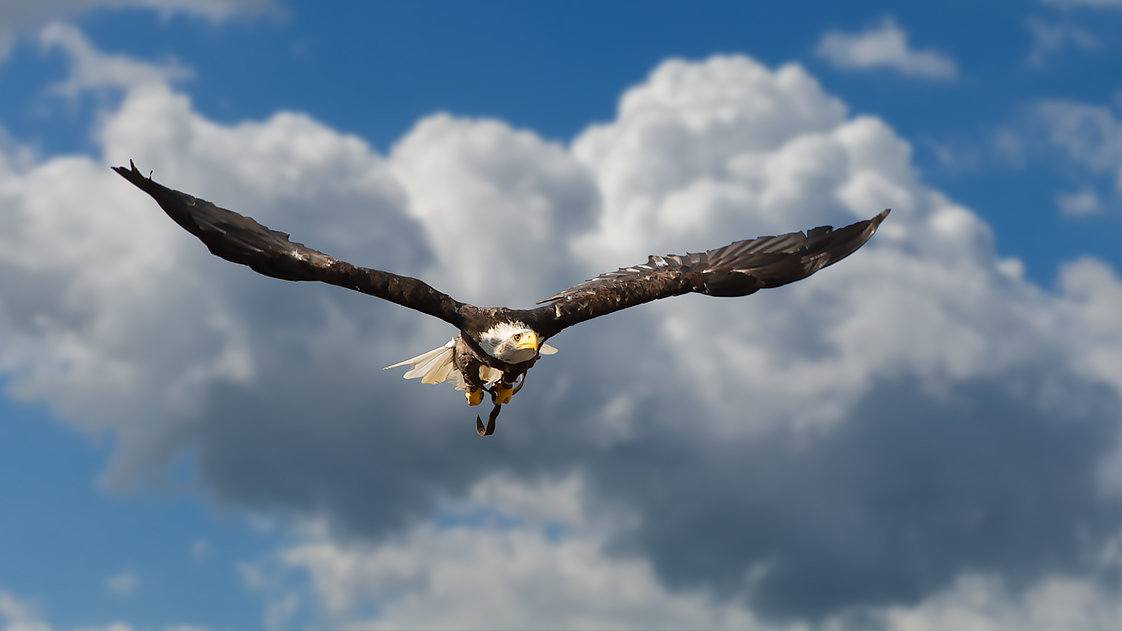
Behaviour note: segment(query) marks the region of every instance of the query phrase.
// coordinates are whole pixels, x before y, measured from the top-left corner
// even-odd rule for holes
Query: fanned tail
[[[445,345],[404,361],[385,367],[387,369],[408,365],[410,369],[402,376],[406,379],[421,378],[423,383],[430,384],[437,384],[448,380],[453,376],[460,377],[459,373],[454,370],[454,351],[455,337]]]
[[[452,383],[456,390],[466,390],[466,385],[463,377],[455,367],[455,348],[456,339],[454,338],[443,346],[395,364],[385,367],[384,370],[408,365],[410,369],[402,376],[406,379],[421,378],[423,384],[438,384],[447,381]],[[489,386],[500,380],[503,374],[500,370],[484,365],[479,367],[479,375],[482,381]]]

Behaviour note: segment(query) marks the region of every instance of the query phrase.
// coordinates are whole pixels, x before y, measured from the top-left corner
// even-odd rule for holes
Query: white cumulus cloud
[[[889,68],[906,75],[929,79],[947,80],[955,78],[958,73],[957,64],[948,54],[935,50],[915,50],[910,46],[907,33],[890,17],[882,20],[881,25],[856,33],[830,31],[823,35],[815,49],[816,55],[836,67],[846,69],[864,69]]]
[[[571,261],[562,245],[575,234],[582,234],[593,220],[599,204],[594,178],[559,145],[546,142],[531,132],[514,130],[500,121],[457,119],[447,115],[437,115],[420,121],[393,149],[389,157],[392,170],[408,194],[410,211],[421,221],[436,259],[433,280],[440,286],[456,287],[473,304],[493,305],[504,304],[527,306],[552,294],[547,289],[565,283]],[[512,261],[534,261],[515,273]],[[467,247],[485,241],[493,247]]]
[[[1122,283],[1109,265],[1089,259],[1067,265],[1056,288],[1037,287],[995,251],[993,233],[979,215],[925,184],[912,166],[910,144],[880,118],[848,115],[846,106],[797,64],[772,69],[744,56],[666,62],[622,95],[615,119],[590,126],[564,146],[499,121],[440,115],[422,119],[386,154],[305,114],[287,112],[231,125],[210,120],[164,82],[132,84],[98,124],[98,156],[54,156],[31,162],[0,159],[0,277],[19,279],[0,292],[0,367],[11,395],[46,403],[59,419],[85,433],[114,435],[110,484],[150,484],[182,453],[192,458],[199,488],[219,501],[271,516],[323,523],[322,532],[264,562],[311,578],[308,589],[269,584],[269,570],[246,564],[242,574],[270,600],[270,622],[281,626],[305,607],[321,605],[336,621],[363,621],[376,606],[384,624],[437,625],[427,610],[485,625],[526,622],[532,605],[564,626],[684,624],[693,616],[710,626],[845,624],[847,611],[898,616],[900,629],[936,618],[944,602],[996,622],[1036,591],[1074,585],[1092,603],[1119,596],[1095,561],[1118,535],[1122,331],[1116,317]],[[866,219],[887,206],[895,210],[876,237],[854,256],[796,285],[739,300],[683,296],[588,322],[551,341],[562,351],[540,362],[488,441],[476,439],[472,413],[453,390],[403,381],[379,368],[447,341],[449,328],[402,308],[335,287],[280,282],[216,259],[107,166],[132,159],[159,181],[250,215],[304,243],[353,262],[422,277],[462,300],[521,304],[600,272],[645,260],[647,254],[705,249],[746,237]],[[981,576],[997,606],[976,608],[958,586]],[[506,589],[477,592],[481,576]]]

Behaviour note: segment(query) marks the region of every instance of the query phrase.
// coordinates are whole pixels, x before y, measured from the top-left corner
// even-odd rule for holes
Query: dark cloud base
[[[451,393],[366,373],[342,357],[338,363],[309,362],[312,380],[297,366],[275,366],[267,389],[226,386],[213,390],[198,446],[200,481],[223,501],[263,510],[324,516],[345,539],[380,540],[429,517],[438,499],[457,497],[489,473],[521,480],[581,471],[589,484],[592,510],[631,510],[641,517],[638,527],[613,541],[614,552],[650,557],[663,580],[677,588],[707,586],[728,597],[745,597],[756,612],[778,618],[818,618],[877,605],[914,603],[968,570],[993,574],[1021,587],[1053,571],[1094,572],[1092,556],[1122,525],[1122,505],[1099,492],[1097,468],[1116,443],[1121,404],[1112,390],[1033,368],[1003,379],[939,384],[908,374],[878,383],[835,427],[801,434],[781,430],[726,441],[714,436],[685,406],[654,398],[640,402],[635,436],[606,446],[594,440],[603,398],[570,397],[561,406],[549,407],[549,380],[563,373],[575,392],[596,392],[598,376],[562,361],[523,393],[502,419],[509,424],[489,440],[478,440],[471,431],[471,411]],[[768,570],[749,588],[748,571],[759,563]]]
[[[613,496],[632,498],[647,518],[633,545],[652,556],[662,576],[676,586],[709,585],[731,594],[745,586],[745,572],[753,563],[766,562],[771,570],[748,597],[754,611],[780,617],[818,617],[864,606],[915,603],[935,589],[947,587],[959,572],[975,571],[998,574],[1016,589],[1055,571],[1093,572],[1092,557],[1122,524],[1122,505],[1098,493],[1097,467],[1117,442],[1118,398],[1108,389],[1069,382],[1065,404],[1043,412],[1034,395],[1049,377],[1039,374],[1017,382],[984,380],[959,384],[935,394],[917,377],[902,377],[874,387],[841,425],[821,436],[802,438],[778,431],[751,443],[708,445],[692,457],[678,457],[654,473],[632,469],[633,476],[605,475],[601,479]]]

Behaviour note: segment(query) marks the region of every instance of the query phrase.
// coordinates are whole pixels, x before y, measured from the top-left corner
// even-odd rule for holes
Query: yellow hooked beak
[[[515,343],[515,348],[520,349],[537,350],[538,346],[538,338],[534,332],[525,332],[519,341]]]

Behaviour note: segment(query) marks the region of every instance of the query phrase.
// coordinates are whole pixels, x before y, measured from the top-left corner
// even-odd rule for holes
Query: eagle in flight
[[[319,281],[366,293],[445,320],[460,332],[445,345],[386,368],[409,366],[405,379],[420,377],[423,383],[452,382],[458,390],[464,390],[469,405],[480,405],[486,391],[494,404],[486,425],[477,414],[476,427],[480,435],[491,435],[500,410],[522,386],[527,372],[541,356],[558,352],[545,342],[567,327],[626,308],[659,299],[694,292],[712,296],[737,297],[800,280],[856,251],[871,237],[890,211],[836,230],[827,225],[806,231],[739,241],[706,252],[649,257],[647,262],[609,272],[564,290],[540,302],[536,308],[479,307],[455,300],[416,278],[354,265],[290,240],[288,234],[268,228],[247,217],[179,191],[168,188],[143,175],[130,160],[130,167],[113,167],[116,172],[154,198],[170,218],[199,239],[218,257],[247,266],[264,275],[291,281]]]

